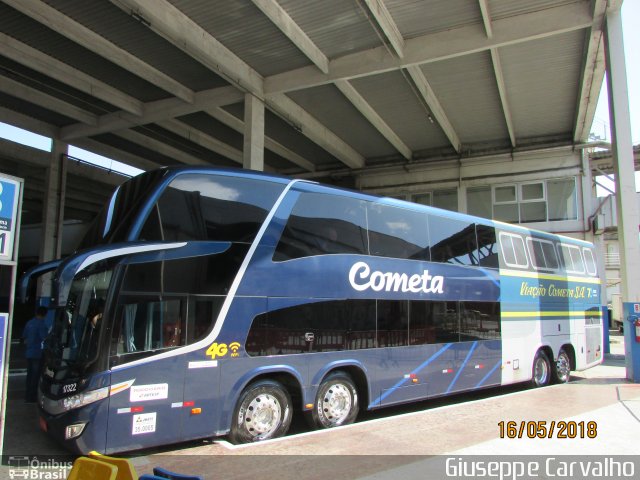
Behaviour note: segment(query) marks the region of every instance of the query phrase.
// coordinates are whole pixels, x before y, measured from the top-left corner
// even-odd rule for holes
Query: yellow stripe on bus
[[[539,317],[554,317],[558,316],[579,317],[601,317],[603,312],[599,311],[547,311],[543,312],[537,311],[509,312],[502,312],[501,314],[503,318],[526,317],[536,318]]]
[[[563,281],[577,282],[595,284],[601,284],[600,278],[588,277],[566,276],[542,273],[540,272],[531,272],[500,269],[500,275],[503,276],[532,278],[539,279]]]

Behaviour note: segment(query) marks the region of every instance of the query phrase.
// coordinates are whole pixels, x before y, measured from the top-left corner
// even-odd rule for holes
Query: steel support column
[[[613,163],[615,176],[618,234],[621,256],[621,288],[624,305],[625,348],[627,372],[627,378],[636,382],[640,381],[640,349],[632,347],[628,318],[632,312],[640,310],[640,264],[639,219],[635,181],[635,176],[625,61],[621,11],[617,9],[607,13],[605,36],[606,61],[609,97],[609,102]]]

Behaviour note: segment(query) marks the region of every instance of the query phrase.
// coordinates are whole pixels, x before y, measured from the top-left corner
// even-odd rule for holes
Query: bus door
[[[180,355],[176,349],[186,342],[184,323],[185,303],[181,297],[156,297],[149,295],[122,295],[117,308],[111,355],[112,376],[107,437],[107,451],[135,449],[179,441],[182,437],[182,410],[186,363],[185,355]]]
[[[221,401],[219,397],[221,364],[228,358],[235,358],[239,356],[240,343],[236,342],[217,339],[204,347],[188,354],[185,364],[184,397],[181,406],[175,406],[180,412],[184,439],[200,438],[213,435],[219,429],[218,424],[220,420]],[[190,344],[204,339],[214,327],[215,321],[224,301],[225,296],[190,296],[188,307],[188,340]]]

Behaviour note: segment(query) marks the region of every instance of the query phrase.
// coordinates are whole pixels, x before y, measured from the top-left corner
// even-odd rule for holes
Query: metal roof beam
[[[490,15],[489,11],[488,0],[479,0],[479,5],[487,38],[492,38],[493,34],[493,29]]]
[[[385,46],[375,48],[343,56],[330,61],[328,74],[324,74],[313,67],[304,67],[265,78],[264,90],[267,95],[312,87],[334,82],[341,79],[348,79],[391,71],[411,66],[444,60],[504,46],[547,37],[590,27],[593,21],[590,8],[590,0],[581,0],[573,3],[511,17],[494,20],[492,24],[493,37],[489,39],[476,25],[469,25],[405,40],[404,57],[401,59],[388,55]]]
[[[189,165],[211,165],[209,162],[189,154],[183,150],[179,149],[153,138],[133,130],[122,130],[114,134],[126,140],[144,147],[180,162]]]
[[[351,168],[361,168],[365,166],[365,158],[301,107],[284,94],[277,94],[269,97],[268,104],[274,110],[284,114],[292,124],[299,126],[303,134]]]
[[[34,118],[19,112],[0,106],[0,121],[50,138],[58,138],[59,134],[59,127]]]
[[[259,98],[264,98],[262,76],[243,61],[194,21],[173,5],[165,0],[110,0],[113,4],[129,14],[135,14],[138,18],[142,18],[150,29],[176,46],[211,70],[221,75],[231,83],[245,91],[249,91]]]
[[[387,8],[381,0],[363,0],[363,2],[366,6],[367,11],[371,14],[392,47],[394,51],[399,58],[403,58],[404,54],[404,40],[400,31]]]
[[[504,117],[512,148],[516,146],[516,140],[512,117],[507,95],[503,72],[499,55],[498,48],[494,46],[490,51],[493,67]],[[479,0],[479,4],[487,38],[490,39],[493,37],[493,29],[491,17],[489,9],[488,0]]]
[[[348,81],[340,80],[335,83],[336,86],[345,96],[360,112],[384,137],[390,143],[409,161],[412,157],[412,151],[389,126],[371,106],[357,91]]]
[[[504,116],[511,144],[512,147],[516,147],[516,140],[515,131],[511,114],[511,111],[507,96],[506,87],[503,72],[499,55],[497,48],[492,48],[490,51],[495,76]]]
[[[95,135],[108,132],[125,129],[193,113],[200,111],[208,107],[225,105],[240,102],[245,96],[234,87],[227,86],[196,92],[193,103],[186,103],[177,98],[164,99],[144,104],[144,114],[140,116],[121,111],[111,113],[98,117],[96,126],[89,126],[78,124],[66,126],[61,129],[61,139],[68,140]]]
[[[158,163],[112,146],[95,139],[87,138],[82,138],[73,141],[71,145],[114,160],[124,163],[124,164],[145,170],[152,170],[157,168],[160,166]]]
[[[255,6],[261,10],[263,14],[267,16],[280,30],[286,36],[293,42],[296,47],[300,50],[324,73],[328,73],[329,68],[328,66],[329,62],[327,58],[324,54],[289,15],[275,0],[252,0]]]
[[[54,8],[39,0],[1,0],[5,3],[42,24],[123,68],[146,80],[156,86],[187,102],[193,102],[194,92],[162,72],[158,70],[89,29]]]
[[[592,97],[598,98],[605,73],[604,40],[604,23],[607,10],[607,0],[596,0],[594,4],[593,19],[585,50],[585,55],[583,61],[582,75],[580,80],[578,97],[576,109],[573,141],[579,143],[587,140],[592,126],[598,101],[592,101]]]
[[[265,135],[265,148],[273,152],[294,164],[308,171],[315,171],[315,165],[293,151],[276,141],[272,138]],[[219,107],[205,110],[206,113],[227,126],[240,133],[244,134],[244,121],[232,114]]]
[[[295,119],[295,123],[304,125],[303,133],[313,141],[327,150],[348,166],[364,167],[364,158],[341,139],[289,98],[278,95],[265,99],[263,78],[247,64],[225,47],[205,30],[178,9],[165,0],[110,0],[116,5],[145,19],[149,23],[150,28],[217,74],[221,75],[242,90],[250,92],[258,98],[264,99],[266,105],[283,117]],[[318,71],[315,65],[310,68]]]
[[[142,102],[82,72],[11,37],[0,32],[0,48],[3,55],[14,61],[83,92],[135,115],[141,115],[143,110]]]
[[[436,96],[433,90],[419,66],[409,66],[407,70],[418,90],[422,98],[449,140],[456,152],[460,153],[462,146],[459,137]]]
[[[51,95],[42,92],[19,82],[8,77],[0,76],[0,91],[25,101],[39,106],[88,125],[96,125],[98,121],[98,117],[96,115]]]
[[[232,147],[217,139],[208,135],[201,131],[179,120],[172,119],[158,122],[155,123],[161,127],[186,139],[202,147],[215,152],[238,163],[243,164],[243,155],[241,151]]]

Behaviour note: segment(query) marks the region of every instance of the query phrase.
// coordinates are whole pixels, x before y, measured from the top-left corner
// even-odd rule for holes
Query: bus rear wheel
[[[571,366],[571,362],[569,356],[566,351],[562,348],[559,352],[553,371],[553,379],[555,383],[567,383],[570,378]]]
[[[543,350],[539,350],[534,358],[532,370],[532,386],[539,387],[549,385],[551,378],[551,364],[547,355]]]
[[[235,410],[229,436],[232,443],[250,443],[279,437],[286,434],[292,421],[292,414],[291,399],[289,393],[279,382],[272,380],[262,380],[248,386],[241,395]]]
[[[359,409],[358,396],[356,387],[352,379],[347,373],[341,372],[334,372],[327,376],[320,386],[317,394],[313,410],[307,416],[308,421],[313,428],[330,428],[353,423],[357,416]]]

